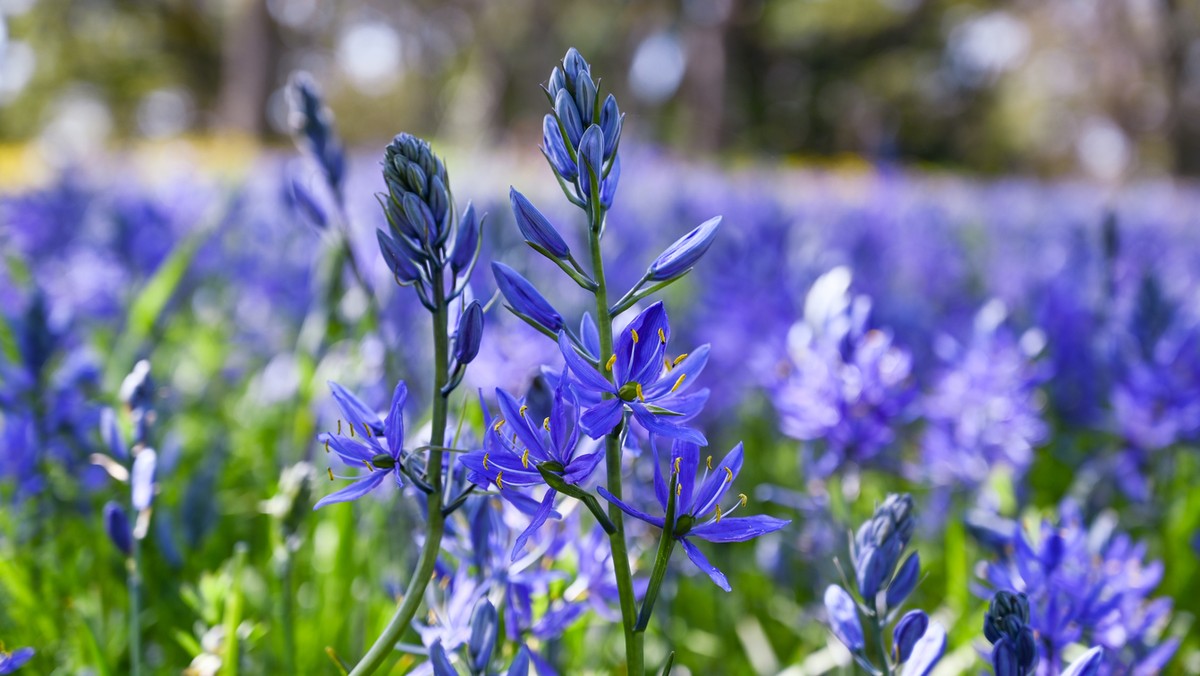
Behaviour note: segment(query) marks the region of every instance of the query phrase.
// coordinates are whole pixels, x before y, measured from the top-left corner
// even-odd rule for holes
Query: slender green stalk
[[[295,621],[293,579],[293,553],[288,549],[285,541],[285,557],[282,563],[281,580],[282,591],[281,598],[281,621],[283,632],[284,654],[284,662],[286,673],[297,673],[295,663],[296,646],[295,637]]]
[[[131,554],[127,560],[128,576],[128,585],[130,609],[129,615],[130,619],[130,648],[131,676],[141,676],[141,631],[140,612],[141,560],[140,543],[137,537],[132,537],[131,542]]]
[[[424,591],[432,578],[444,531],[445,517],[442,511],[442,452],[434,452],[429,455],[426,478],[432,490],[426,495],[428,526],[425,539],[416,570],[410,580],[403,600],[390,621],[363,658],[350,673],[355,676],[374,673],[394,650],[395,645],[414,617],[423,599]],[[445,445],[445,431],[447,419],[448,395],[442,392],[448,378],[449,353],[448,312],[444,298],[445,291],[443,273],[439,270],[432,281],[435,309],[433,313],[434,364],[433,407],[430,447],[441,447]]]
[[[660,590],[675,543],[674,527],[676,521],[678,474],[673,472],[668,489],[668,501],[664,523],[665,527],[662,532],[658,550],[647,590],[643,599],[635,631],[642,634],[648,626],[658,594]]]
[[[886,617],[877,613],[875,615],[876,631],[880,653],[881,674],[885,676],[891,676],[892,670],[889,652],[885,638],[885,629]]]
[[[631,572],[626,544],[623,514],[615,505],[610,504],[607,511],[615,530],[609,536],[620,604],[624,633],[628,674],[644,674],[642,642],[643,634],[636,631],[636,607]],[[606,282],[600,244],[600,231],[604,212],[598,208],[590,210],[590,245],[592,258],[598,330],[600,341],[600,365],[607,364],[613,353],[612,316],[609,311]],[[605,438],[607,488],[614,497],[622,498],[621,458],[622,454],[621,425]],[[598,190],[593,190],[594,196],[598,198]],[[611,398],[613,394],[605,394],[605,398]],[[605,371],[610,380],[613,376]]]

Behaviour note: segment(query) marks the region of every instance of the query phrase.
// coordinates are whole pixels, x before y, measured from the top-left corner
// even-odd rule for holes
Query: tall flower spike
[[[323,101],[313,78],[306,72],[296,72],[291,77],[286,91],[290,109],[289,122],[296,142],[300,149],[310,155],[319,167],[332,194],[339,203],[343,200],[342,188],[345,166],[344,153],[335,131],[332,114]]]
[[[887,587],[901,555],[912,535],[915,525],[912,515],[913,507],[912,498],[908,495],[890,494],[876,510],[874,516],[860,527],[854,540],[851,552],[860,594],[867,603],[873,606],[878,592]]]

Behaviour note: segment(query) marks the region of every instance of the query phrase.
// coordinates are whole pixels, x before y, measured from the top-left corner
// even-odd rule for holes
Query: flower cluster
[[[1086,528],[1081,511],[1071,500],[1060,505],[1058,522],[1046,520],[1035,530],[1012,529],[1013,534],[999,560],[984,562],[980,574],[993,589],[1021,594],[1020,616],[1033,632],[1041,660],[1038,674],[1057,674],[1062,670],[1064,655],[1073,644],[1093,645],[1104,649],[1102,673],[1155,673],[1164,667],[1178,648],[1178,639],[1161,639],[1161,631],[1169,617],[1172,605],[1170,599],[1147,599],[1162,577],[1163,567],[1159,561],[1145,563],[1145,547],[1116,531],[1112,517],[1102,517]]]
[[[908,495],[890,494],[877,508],[872,518],[863,523],[850,543],[850,552],[858,594],[857,600],[844,587],[834,584],[825,589],[824,601],[829,625],[834,634],[850,651],[855,660],[870,673],[880,673],[868,652],[860,613],[872,621],[881,647],[885,645],[884,633],[916,586],[920,575],[920,556],[916,551],[899,563],[915,528],[912,497]],[[923,676],[931,672],[940,660],[946,648],[946,630],[940,623],[929,619],[923,610],[911,610],[901,617],[892,630],[891,651],[881,649],[875,657],[889,674],[893,665],[904,664],[904,673]]]

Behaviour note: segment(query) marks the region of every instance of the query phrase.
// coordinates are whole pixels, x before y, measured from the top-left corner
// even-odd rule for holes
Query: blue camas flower
[[[314,505],[314,510],[333,503],[357,500],[382,484],[391,475],[399,487],[405,486],[402,476],[405,457],[403,449],[404,437],[403,409],[407,398],[407,385],[402,381],[396,386],[387,417],[382,419],[368,406],[351,393],[336,383],[329,383],[335,399],[345,419],[338,421],[338,433],[323,433],[318,439],[324,443],[327,452],[333,451],[349,466],[366,468],[368,473],[358,477],[339,477],[353,479],[353,483],[323,498]],[[328,473],[332,481],[335,477],[331,468]]]
[[[513,561],[521,554],[527,541],[551,516],[559,490],[574,491],[569,487],[582,485],[591,477],[604,455],[595,443],[581,439],[580,408],[565,378],[559,378],[548,416],[538,422],[524,399],[519,401],[503,390],[496,391],[500,416],[494,420],[489,417],[485,421],[488,426],[483,450],[464,455],[460,462],[470,470],[470,479],[480,485],[496,485],[502,495],[519,508],[528,509],[529,497],[515,489],[546,486],[546,490],[528,527],[516,540],[512,554]]]
[[[780,529],[791,522],[764,515],[737,517],[730,516],[739,508],[748,504],[748,496],[740,493],[732,506],[724,510],[720,503],[729,491],[743,465],[743,446],[739,443],[714,468],[711,455],[706,458],[703,475],[698,478],[701,452],[696,444],[677,439],[673,444],[669,466],[676,483],[676,506],[674,523],[667,526],[665,518],[650,515],[635,508],[615,497],[603,487],[597,488],[600,495],[630,516],[669,532],[684,549],[691,561],[725,591],[732,590],[723,572],[713,566],[689,538],[694,537],[716,543],[743,542]],[[655,495],[665,513],[668,509],[668,483],[662,474],[656,446],[655,451]]]
[[[345,159],[343,150],[334,130],[332,114],[323,101],[312,76],[304,72],[297,72],[292,75],[286,91],[290,107],[289,120],[297,145],[311,157],[321,170],[330,191],[339,203],[343,202],[342,185],[345,173]]]
[[[911,495],[890,494],[876,510],[873,517],[860,527],[851,545],[851,554],[859,593],[871,608],[877,606],[877,594],[885,588],[889,592],[884,602],[884,607],[895,607],[910,592],[915,581],[915,572],[905,572],[912,564],[906,561],[897,575],[893,577],[898,562],[913,533],[915,521],[912,515],[913,505]],[[892,586],[900,586],[896,593],[892,593]],[[909,557],[910,562],[915,557],[915,553]]]
[[[564,184],[564,190],[571,189],[567,194],[573,203],[584,208],[592,207],[593,189],[599,194],[601,207],[606,209],[612,204],[620,174],[618,150],[624,117],[614,96],[609,94],[601,104],[589,63],[572,47],[564,57],[560,67],[555,67],[545,88],[552,107],[552,113],[546,116],[543,127],[543,151],[555,173]]]
[[[559,337],[560,349],[569,368],[581,401],[588,407],[581,420],[584,429],[594,438],[601,438],[619,426],[627,409],[648,432],[705,446],[708,442],[701,432],[684,424],[701,410],[708,396],[707,388],[689,394],[688,389],[707,363],[710,348],[705,344],[692,353],[670,358],[667,353],[670,328],[665,309],[660,301],[640,313],[620,334],[616,341],[613,357],[603,366],[604,372],[611,373],[615,381],[610,380],[578,352],[564,332]],[[586,334],[583,339],[585,345],[594,343]]]
[[[19,649],[10,653],[4,651],[4,646],[0,642],[0,675],[10,674],[13,673],[26,664],[35,654],[34,649],[28,647]]]
[[[855,601],[847,591],[837,584],[828,586],[824,595],[824,603],[830,627],[836,637],[853,653],[860,653],[865,647],[863,631]]]

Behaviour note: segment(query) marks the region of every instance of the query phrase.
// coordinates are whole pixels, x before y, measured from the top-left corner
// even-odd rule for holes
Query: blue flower
[[[830,627],[836,637],[853,653],[861,652],[865,646],[863,631],[858,614],[857,606],[848,592],[839,585],[831,585],[825,590],[824,601]]]
[[[1038,652],[1033,629],[1029,627],[1030,609],[1027,595],[1003,591],[996,593],[990,602],[984,621],[984,634],[986,639],[993,644],[992,661],[996,676],[1028,676],[1033,674],[1038,660]]]
[[[292,75],[287,90],[290,107],[290,122],[297,144],[309,154],[321,169],[328,186],[338,201],[342,201],[342,183],[345,171],[344,153],[334,130],[332,114],[323,102],[314,80],[308,73],[298,72]]]
[[[536,420],[525,400],[519,401],[503,390],[496,391],[500,416],[493,421],[489,415],[483,450],[463,455],[460,462],[470,470],[470,479],[480,485],[496,485],[502,495],[519,508],[527,509],[530,498],[514,489],[545,486],[546,490],[527,529],[517,538],[511,555],[514,561],[523,550],[526,542],[551,516],[558,490],[548,485],[547,474],[560,478],[566,485],[579,486],[589,479],[603,458],[603,450],[593,443],[581,443],[580,408],[565,376],[559,379],[548,415],[541,421]]]
[[[877,602],[877,593],[894,585],[908,585],[907,575],[892,575],[912,535],[915,525],[912,497],[906,494],[890,494],[876,510],[873,516],[860,527],[851,545],[851,554],[860,596],[873,608]],[[893,599],[889,598],[884,604],[890,606]],[[906,592],[896,596],[907,596]]]
[[[905,614],[896,624],[893,631],[893,639],[892,658],[898,662],[904,662],[909,659],[918,640],[926,633],[929,623],[928,615],[922,610],[912,610]]]
[[[561,260],[566,260],[570,255],[570,249],[561,236],[545,216],[523,195],[514,188],[510,188],[510,203],[518,228],[528,243],[546,252],[550,255]]]
[[[510,310],[526,322],[552,333],[556,333],[563,328],[563,318],[531,283],[510,267],[500,262],[493,262],[492,267],[497,286],[507,302]]]
[[[649,267],[645,278],[651,281],[664,281],[674,279],[687,273],[704,254],[708,249],[715,237],[722,220],[721,215],[709,219],[682,237],[661,253]]]
[[[35,652],[33,648],[26,647],[13,651],[12,653],[4,652],[3,648],[3,644],[0,644],[0,675],[9,674],[13,673],[28,662],[34,656]]]
[[[619,334],[612,357],[603,369],[615,378],[613,383],[579,354],[564,332],[559,335],[559,346],[573,377],[580,398],[588,407],[581,420],[584,429],[594,438],[601,438],[620,425],[626,408],[649,433],[680,439],[706,446],[707,440],[701,432],[683,424],[699,412],[708,396],[707,388],[688,394],[688,389],[707,363],[710,346],[702,346],[694,352],[671,359],[667,354],[670,327],[664,306],[659,301],[641,313]],[[585,346],[596,342],[584,335]]]
[[[739,494],[736,503],[726,511],[719,505],[743,466],[743,446],[739,442],[714,469],[711,456],[707,457],[702,477],[696,481],[701,457],[697,444],[677,439],[673,444],[670,465],[676,477],[676,519],[668,528],[663,517],[652,516],[631,506],[614,496],[601,486],[597,490],[603,497],[631,516],[669,532],[684,549],[691,561],[725,591],[732,591],[724,574],[711,564],[689,538],[693,536],[711,542],[742,542],[780,529],[791,522],[767,516],[731,517],[735,511],[749,502],[746,494]],[[655,495],[665,513],[668,502],[668,486],[662,474],[656,446],[652,443],[655,453]]]
[[[402,467],[405,457],[403,450],[404,435],[403,410],[407,397],[407,386],[402,380],[395,388],[388,415],[383,419],[354,395],[336,383],[329,383],[335,399],[345,419],[338,421],[338,434],[327,433],[320,435],[319,439],[348,465],[365,467],[369,473],[354,479],[353,483],[323,498],[314,505],[314,510],[333,503],[357,500],[382,484],[388,476],[393,476],[397,486],[403,486]],[[331,481],[335,476],[330,469],[329,473]]]

